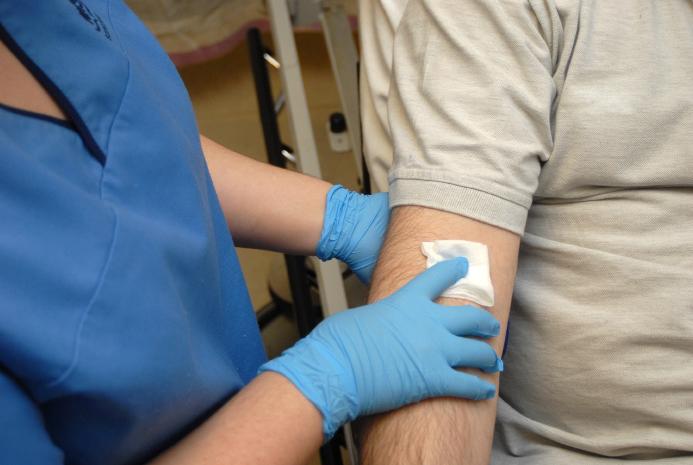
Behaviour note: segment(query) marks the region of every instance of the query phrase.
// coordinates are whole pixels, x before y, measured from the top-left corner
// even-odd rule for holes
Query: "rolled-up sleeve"
[[[548,160],[552,149],[552,124],[551,112],[556,90],[552,74],[560,41],[560,20],[547,1],[538,2],[514,0],[410,0],[395,38],[392,82],[388,104],[389,119],[396,156],[389,176],[391,206],[419,205],[461,214],[521,234],[524,230],[528,209],[537,186],[542,163]]]

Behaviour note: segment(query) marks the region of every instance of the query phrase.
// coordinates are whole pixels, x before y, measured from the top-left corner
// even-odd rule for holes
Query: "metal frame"
[[[281,64],[279,70],[282,81],[282,86],[286,101],[286,109],[289,115],[290,129],[292,133],[296,152],[297,167],[302,173],[321,178],[321,174],[316,145],[295,44],[290,16],[286,0],[268,0],[267,2],[275,48],[278,60]],[[313,257],[313,262],[319,282],[321,305],[326,316],[330,315],[347,308],[347,302],[340,270],[336,260],[324,262]]]
[[[266,62],[279,69],[280,65],[265,49],[261,39],[260,32],[256,27],[248,31],[246,37],[250,55],[251,66],[254,79],[264,140],[269,163],[275,166],[285,168],[287,159],[290,159],[286,146],[282,143],[277,122],[277,113],[281,110],[281,106],[274,102]],[[306,257],[284,254],[285,261],[293,303],[293,308],[300,337],[308,334],[319,322],[321,316],[314,311],[305,262]],[[280,312],[265,312],[258,316],[258,321],[262,324],[261,316],[266,320]]]
[[[285,88],[275,103],[273,96],[267,68],[267,62],[281,71],[283,63],[274,59],[265,48],[262,42],[259,30],[255,28],[248,31],[247,40],[263,132],[269,162],[274,166],[285,167],[289,159],[299,164],[301,156],[294,155],[291,149],[282,143],[277,122],[277,115],[283,108],[276,103],[285,100],[288,104],[289,98]],[[323,298],[323,283],[328,282],[320,277],[320,269],[316,268],[317,279],[324,311],[314,306],[310,288],[315,285],[316,278],[311,279],[303,256],[284,255],[293,303],[293,308],[299,333],[302,337],[308,334],[321,320],[326,309],[325,302],[334,303],[334,295]],[[337,438],[320,448],[320,457],[323,465],[342,465],[341,454]],[[344,298],[343,310],[346,306],[346,298],[340,269],[335,261],[339,275],[337,284]],[[277,311],[267,312],[267,319]]]
[[[360,120],[358,72],[359,68],[359,56],[353,39],[351,27],[342,0],[320,0],[321,12],[319,16],[325,37],[327,48],[346,120],[354,157],[360,182],[365,188],[363,164],[361,128]]]
[[[321,178],[320,165],[293,33],[292,20],[287,0],[266,0],[275,48],[278,59],[284,97],[295,148],[294,154],[298,169],[305,174]],[[315,0],[321,11],[319,15],[346,119],[360,181],[368,191],[370,186],[365,186],[363,160],[361,149],[361,131],[358,101],[358,58],[349,23],[341,0]],[[323,315],[328,316],[348,308],[342,275],[336,260],[324,262],[312,258],[317,277]],[[344,426],[344,436],[352,465],[358,465],[358,456],[350,424]],[[321,457],[324,464],[334,461],[341,463],[341,457],[324,456],[321,449]]]

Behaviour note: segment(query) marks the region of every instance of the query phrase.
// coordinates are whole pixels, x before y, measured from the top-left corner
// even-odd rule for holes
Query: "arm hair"
[[[484,465],[489,463],[497,400],[479,401],[445,398],[427,400],[390,413],[374,416],[364,420],[358,427],[362,465]],[[495,290],[495,306],[489,309],[501,323],[501,335],[489,341],[499,354],[502,350],[509,311],[519,246],[519,236],[504,230],[463,216],[423,207],[403,206],[394,208],[387,237],[374,276],[369,301],[376,301],[392,293],[425,268],[425,258],[420,251],[420,242],[441,239],[461,239],[485,243],[490,248],[491,276]],[[498,385],[498,374],[485,374],[472,369],[464,371],[478,375]],[[457,299],[440,299],[442,304],[459,305],[470,303]]]

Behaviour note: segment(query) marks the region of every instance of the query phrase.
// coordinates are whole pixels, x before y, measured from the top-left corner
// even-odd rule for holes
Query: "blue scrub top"
[[[47,89],[74,123],[69,124],[0,106],[0,464],[139,464],[168,447],[208,417],[255,375],[265,356],[239,264],[202,155],[197,128],[187,92],[172,63],[148,31],[121,0],[0,0],[0,34],[3,41]]]

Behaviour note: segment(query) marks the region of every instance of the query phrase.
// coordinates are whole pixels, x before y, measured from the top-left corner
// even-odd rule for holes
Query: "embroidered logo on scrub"
[[[102,32],[107,39],[111,41],[111,35],[109,31],[104,22],[98,14],[92,13],[90,9],[85,5],[83,1],[79,0],[68,0],[76,9],[82,18],[94,27],[97,32]]]

